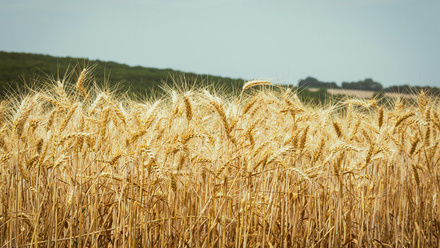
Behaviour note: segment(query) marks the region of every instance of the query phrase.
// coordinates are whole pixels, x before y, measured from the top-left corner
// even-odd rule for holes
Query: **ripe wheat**
[[[186,92],[179,89],[170,93],[170,99],[140,102],[87,88],[89,73],[85,68],[74,82],[54,81],[52,88],[38,91],[1,104],[0,145],[0,246],[153,247],[317,247],[431,247],[438,246],[440,234],[439,160],[440,119],[438,101],[423,94],[411,105],[397,99],[394,105],[381,105],[375,101],[348,100],[339,105],[315,107],[302,103],[293,91],[275,87],[249,91],[251,86],[272,84],[265,81],[252,81],[244,85],[241,94],[233,99],[196,88]]]

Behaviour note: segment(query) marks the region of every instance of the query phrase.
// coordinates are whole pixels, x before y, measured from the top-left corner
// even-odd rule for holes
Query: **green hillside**
[[[73,72],[73,76],[86,66],[94,66],[93,77],[98,85],[107,84],[112,87],[116,86],[121,91],[126,91],[130,89],[131,93],[143,96],[152,92],[161,92],[160,86],[165,82],[169,84],[173,83],[172,78],[177,79],[186,78],[188,82],[209,83],[215,84],[221,88],[227,91],[241,89],[244,82],[242,79],[234,79],[214,76],[189,73],[168,69],[159,69],[136,66],[134,67],[119,63],[85,59],[84,58],[56,57],[45,55],[23,53],[5,52],[0,51],[0,93],[3,97],[10,89],[16,89],[17,86],[21,88],[25,84],[37,87],[48,78],[56,78],[59,74],[61,77],[66,76],[66,72]]]

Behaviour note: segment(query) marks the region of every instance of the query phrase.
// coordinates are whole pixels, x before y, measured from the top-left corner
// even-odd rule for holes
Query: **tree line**
[[[435,95],[440,95],[440,88],[434,87],[424,86],[426,87],[405,85],[401,86],[392,86],[384,88],[381,83],[377,82],[370,78],[354,82],[342,82],[340,86],[333,82],[322,82],[312,77],[308,77],[302,80],[298,83],[298,87],[303,88],[314,88],[337,89],[343,89],[362,90],[380,92],[398,93],[407,94],[417,94],[423,90],[428,94]]]

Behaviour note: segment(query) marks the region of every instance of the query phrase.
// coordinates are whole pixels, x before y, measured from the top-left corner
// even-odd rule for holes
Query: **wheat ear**
[[[242,92],[246,91],[245,90],[250,88],[254,86],[261,85],[272,85],[272,83],[268,81],[256,80],[252,80],[254,81],[249,81],[243,85]]]

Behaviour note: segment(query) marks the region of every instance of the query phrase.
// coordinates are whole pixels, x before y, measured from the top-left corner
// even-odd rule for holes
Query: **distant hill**
[[[172,85],[171,77],[176,79],[184,77],[191,83],[197,78],[197,82],[207,81],[211,83],[217,84],[221,83],[221,87],[225,90],[240,90],[245,80],[183,72],[170,69],[163,69],[149,68],[138,66],[130,66],[118,63],[95,60],[90,60],[85,58],[57,57],[46,55],[24,53],[6,52],[0,51],[0,94],[4,96],[9,88],[22,85],[25,81],[28,85],[35,81],[38,84],[48,77],[53,78],[60,74],[61,78],[66,72],[70,72],[76,66],[74,71],[78,72],[85,66],[95,66],[93,73],[94,78],[99,85],[105,82],[110,86],[118,85],[118,88],[123,91],[130,89],[140,95],[144,95],[154,91],[161,91],[159,86],[165,81]],[[41,80],[33,80],[37,78]]]

